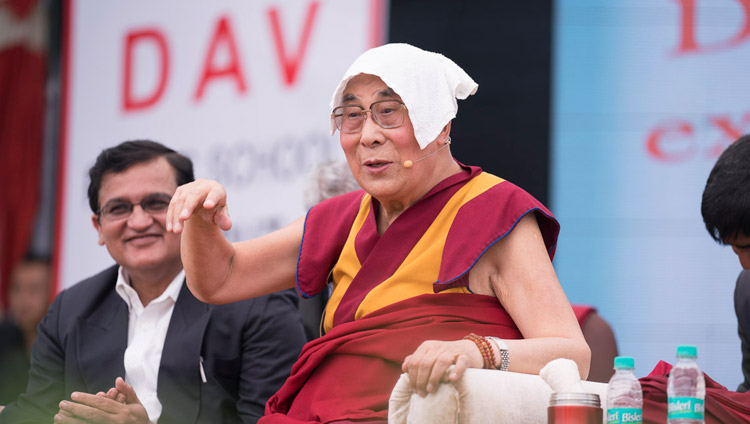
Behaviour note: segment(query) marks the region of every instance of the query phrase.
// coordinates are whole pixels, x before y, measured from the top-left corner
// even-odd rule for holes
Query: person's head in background
[[[702,197],[701,211],[706,228],[713,239],[721,244],[730,245],[738,257],[743,269],[750,269],[750,135],[744,135],[738,139],[721,154],[710,173]]]
[[[345,161],[330,161],[316,165],[311,171],[306,188],[304,192],[304,198],[305,208],[308,209],[320,202],[329,198],[357,190],[361,188],[355,179],[347,162]]]
[[[90,180],[88,196],[92,213],[92,222],[99,234],[99,245],[105,245],[111,257],[126,270],[137,291],[136,281],[171,280],[182,267],[180,259],[180,236],[166,231],[165,226],[166,212],[169,202],[177,187],[194,180],[193,167],[190,159],[159,143],[147,140],[124,142],[101,152],[89,172]]]
[[[50,302],[51,278],[51,268],[49,259],[39,256],[29,255],[15,266],[10,277],[8,312],[9,318],[15,323],[22,333],[27,352],[29,352],[35,338],[38,325],[46,314]]]

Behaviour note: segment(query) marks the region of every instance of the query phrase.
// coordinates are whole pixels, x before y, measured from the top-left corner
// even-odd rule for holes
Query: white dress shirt
[[[129,282],[129,278],[126,272],[121,266],[116,284],[116,292],[125,301],[129,310],[128,343],[124,356],[125,380],[132,385],[139,399],[147,411],[150,421],[156,422],[162,413],[162,406],[157,396],[158,373],[165,339],[173,310],[184,280],[184,271],[180,271],[163,293],[144,307],[138,295]]]

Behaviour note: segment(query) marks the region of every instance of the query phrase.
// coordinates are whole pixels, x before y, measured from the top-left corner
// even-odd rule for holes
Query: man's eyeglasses
[[[135,205],[140,205],[143,211],[151,215],[155,215],[166,212],[170,203],[171,196],[160,193],[155,193],[147,196],[137,203],[132,203],[121,200],[114,200],[109,202],[96,213],[103,219],[109,221],[114,221],[127,218],[131,215]]]
[[[345,105],[334,108],[331,117],[337,129],[343,133],[351,134],[360,132],[366,118],[366,113],[370,112],[374,121],[381,127],[385,129],[390,129],[398,127],[403,124],[407,108],[401,101],[395,100],[383,100],[372,103],[369,109],[365,110],[362,106],[356,105]]]

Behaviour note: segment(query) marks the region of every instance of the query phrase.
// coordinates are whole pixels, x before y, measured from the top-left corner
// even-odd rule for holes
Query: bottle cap
[[[693,358],[697,357],[697,350],[696,346],[688,345],[681,345],[677,347],[677,352],[676,356],[679,357],[683,356],[686,357],[693,357]]]
[[[621,369],[625,368],[632,369],[634,368],[634,359],[631,357],[621,356],[617,356],[614,360],[614,368],[617,369]]]

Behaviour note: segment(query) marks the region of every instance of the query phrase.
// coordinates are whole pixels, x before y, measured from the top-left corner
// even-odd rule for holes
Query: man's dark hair
[[[99,192],[104,175],[108,173],[118,173],[123,172],[134,165],[151,161],[163,156],[174,169],[177,186],[194,181],[193,165],[191,160],[185,156],[159,143],[149,140],[136,140],[128,141],[102,151],[89,171],[90,183],[88,189],[88,197],[91,210],[96,214],[99,209]]]
[[[738,139],[723,152],[712,169],[707,181],[702,198],[701,211],[706,228],[713,239],[725,245],[727,238],[741,235],[750,236],[750,135],[744,135]]]

